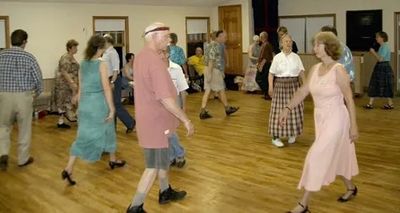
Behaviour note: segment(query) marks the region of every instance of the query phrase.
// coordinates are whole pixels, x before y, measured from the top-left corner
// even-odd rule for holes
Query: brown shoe
[[[17,166],[22,167],[23,167],[28,165],[34,162],[34,158],[33,157],[29,157],[28,160],[23,164]]]
[[[5,171],[7,169],[8,165],[8,155],[2,155],[0,158],[0,170]]]

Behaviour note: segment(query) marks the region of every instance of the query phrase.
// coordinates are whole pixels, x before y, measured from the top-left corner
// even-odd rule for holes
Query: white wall
[[[249,44],[250,44],[254,33],[252,9],[252,5],[251,0],[229,0],[231,1],[226,1],[220,6],[233,5],[241,5],[242,25],[242,50],[245,54],[247,52]],[[211,24],[211,31],[218,30],[218,7],[215,7],[212,12]]]
[[[92,16],[129,16],[129,29],[130,51],[135,53],[139,51],[143,45],[142,34],[145,27],[149,24],[155,21],[161,21],[171,27],[171,31],[177,33],[179,37],[178,45],[186,50],[185,21],[185,16],[198,16],[211,17],[213,8],[191,7],[142,6],[135,5],[112,4],[53,3],[40,3],[0,2],[0,15],[9,16],[10,26],[10,33],[16,29],[23,29],[27,31],[28,35],[28,42],[26,50],[30,52],[36,56],[38,60],[42,70],[44,78],[53,78],[55,70],[57,66],[59,58],[65,51],[65,44],[68,39],[74,38],[80,43],[79,47],[79,51],[76,57],[78,60],[82,59],[82,53],[86,45],[87,40],[92,34]]]
[[[391,46],[391,50],[394,51],[394,12],[400,12],[400,0],[334,0],[336,1],[328,0],[300,0],[296,1],[297,5],[293,5],[293,0],[279,0],[279,16],[296,15],[327,14],[336,14],[336,26],[338,31],[338,35],[341,40],[345,42],[346,40],[346,11],[351,10],[364,10],[383,9],[383,31],[387,32],[389,36],[389,42]],[[299,4],[304,5],[301,7],[298,6]]]

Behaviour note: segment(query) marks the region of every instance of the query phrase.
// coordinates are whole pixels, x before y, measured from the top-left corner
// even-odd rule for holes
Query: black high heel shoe
[[[73,174],[69,174],[66,170],[63,170],[61,174],[63,180],[67,179],[67,181],[68,181],[70,185],[75,185],[76,183],[76,181],[72,180],[71,175]]]
[[[126,164],[126,161],[124,160],[117,161],[119,160],[115,161],[109,161],[109,165],[111,169],[122,167]]]
[[[304,206],[302,203],[298,202],[298,206],[299,205],[304,209],[299,213],[311,213],[311,211],[309,211],[308,206]],[[288,211],[287,213],[292,213],[292,211]]]
[[[348,189],[348,192],[352,192],[347,198],[343,198],[343,196],[339,197],[337,200],[337,201],[342,202],[346,202],[352,199],[356,196],[358,192],[358,187],[357,189],[356,185],[354,189]]]

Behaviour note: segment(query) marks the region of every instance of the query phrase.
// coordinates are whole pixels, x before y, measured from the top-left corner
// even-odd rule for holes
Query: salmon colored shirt
[[[134,91],[136,119],[137,123],[136,125],[139,143],[142,148],[153,149],[168,148],[168,136],[175,131],[179,124],[178,119],[165,108],[161,102],[162,99],[169,98],[176,99],[176,90],[167,69],[167,64],[162,60],[161,55],[148,47],[144,47],[135,57],[134,66],[134,77],[135,87]]]

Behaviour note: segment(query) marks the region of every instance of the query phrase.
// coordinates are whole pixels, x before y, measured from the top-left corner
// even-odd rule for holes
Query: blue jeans
[[[121,100],[122,82],[122,78],[119,74],[115,82],[114,83],[114,87],[113,96],[116,113],[115,121],[116,123],[116,118],[120,119],[127,128],[134,128],[135,126],[135,121],[125,108],[123,106]]]
[[[168,139],[169,143],[169,154],[170,162],[171,162],[175,159],[179,157],[184,157],[185,153],[184,149],[181,145],[179,141],[179,137],[178,137],[177,133],[174,133],[170,135]]]

